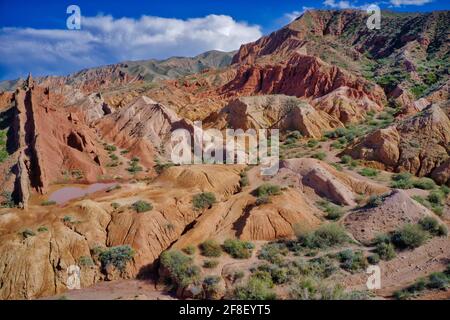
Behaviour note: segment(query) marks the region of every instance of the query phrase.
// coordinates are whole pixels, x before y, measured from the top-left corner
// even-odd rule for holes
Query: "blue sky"
[[[57,74],[66,74],[83,68],[129,60],[156,58],[160,59],[175,55],[191,56],[207,50],[216,49],[228,51],[238,49],[240,44],[255,40],[261,36],[279,28],[284,25],[307,8],[325,9],[353,7],[359,8],[374,2],[361,0],[323,0],[309,1],[287,0],[192,0],[188,1],[134,0],[118,1],[108,0],[74,0],[36,1],[0,0],[0,80],[17,78],[24,75],[29,71],[36,75]],[[416,11],[449,10],[448,0],[385,0],[376,2],[381,8],[399,11]],[[80,7],[82,16],[82,30],[76,31],[66,29],[66,8],[73,3]]]

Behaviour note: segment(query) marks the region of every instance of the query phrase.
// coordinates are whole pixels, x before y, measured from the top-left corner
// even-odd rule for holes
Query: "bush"
[[[368,177],[374,177],[378,175],[379,173],[379,171],[375,169],[371,168],[364,168],[359,171],[359,173],[360,175]]]
[[[0,204],[0,208],[14,208],[15,206],[15,204],[11,192],[3,191],[0,195],[1,198],[3,198],[3,200]]]
[[[436,186],[435,182],[432,179],[428,178],[421,178],[414,181],[413,182],[413,186],[420,189],[429,190],[434,189]]]
[[[249,181],[248,176],[246,172],[241,172],[240,175],[240,186],[243,187],[247,186],[249,185]]]
[[[367,260],[370,264],[375,265],[379,263],[381,259],[379,255],[376,253],[373,254],[367,257]]]
[[[383,242],[379,242],[376,246],[375,252],[376,252],[380,259],[388,261],[393,259],[396,255],[394,246],[390,243]]]
[[[406,224],[399,230],[395,232],[392,237],[392,241],[395,246],[401,249],[411,249],[416,248],[422,245],[427,239],[427,233],[418,225]]]
[[[236,287],[234,291],[234,298],[238,300],[272,300],[276,299],[276,294],[271,290],[272,282],[257,276],[251,276],[246,285]]]
[[[21,232],[20,233],[24,239],[31,237],[36,235],[35,232],[30,229],[25,229]]]
[[[93,266],[94,264],[94,263],[91,257],[89,256],[81,256],[78,261],[79,265],[84,266]]]
[[[214,194],[210,192],[204,192],[199,194],[198,194],[193,197],[193,205],[195,209],[204,209],[209,208],[216,202],[216,198]]]
[[[41,202],[41,205],[44,206],[48,206],[55,205],[56,203],[56,201],[48,200]]]
[[[153,208],[152,204],[145,201],[140,200],[132,204],[132,208],[138,213],[141,213],[151,211]]]
[[[433,234],[434,233],[436,232],[439,226],[439,224],[438,220],[433,217],[423,217],[419,222],[423,230],[427,231]]]
[[[409,189],[413,188],[413,183],[411,180],[412,175],[411,174],[406,172],[401,172],[403,173],[398,173],[393,175],[392,178],[391,188],[404,189]]]
[[[116,209],[120,208],[120,204],[115,202],[113,202],[112,204],[111,202],[111,206],[114,210],[118,210]]]
[[[273,195],[277,195],[281,194],[281,190],[280,186],[266,183],[258,187],[255,191],[255,193],[258,198],[271,196]]]
[[[207,240],[200,244],[201,255],[208,257],[218,257],[221,255],[222,251],[220,244],[213,240]]]
[[[206,298],[210,298],[215,297],[219,290],[218,284],[220,283],[221,279],[221,277],[217,276],[208,276],[204,278],[203,283],[204,290],[206,291]]]
[[[316,140],[312,139],[307,142],[307,147],[312,148],[313,148],[317,146],[319,142]]]
[[[441,272],[437,272],[430,274],[427,286],[430,289],[445,289],[448,285],[450,281],[450,279],[445,273]]]
[[[189,245],[182,249],[183,252],[189,255],[193,255],[194,254],[196,250],[195,246],[191,245]]]
[[[319,152],[314,154],[310,157],[320,160],[324,160],[326,157],[326,153],[322,152]]]
[[[348,249],[338,253],[338,258],[341,264],[341,267],[345,270],[354,272],[355,271],[359,271],[365,269],[367,266],[367,261],[362,251],[357,251],[355,252],[349,249]]]
[[[219,262],[216,260],[205,260],[203,264],[203,268],[211,268],[209,269],[216,268],[218,266]]]
[[[49,229],[45,226],[42,226],[38,228],[37,231],[40,232],[47,232],[48,230]]]
[[[296,280],[294,284],[290,287],[290,299],[307,300],[335,300],[346,299],[347,296],[344,291],[342,285],[334,285],[317,278],[309,276],[303,276]]]
[[[338,220],[344,213],[344,212],[340,206],[331,203],[327,201],[323,201],[318,203],[318,205],[326,214],[325,218],[329,220]]]
[[[427,200],[433,205],[441,205],[444,197],[441,192],[435,191],[433,191],[428,195]]]
[[[255,202],[256,207],[257,206],[261,206],[262,205],[271,203],[271,201],[269,197],[268,196],[264,196],[262,197],[258,197]]]
[[[378,207],[378,206],[382,204],[383,200],[383,197],[378,195],[373,195],[371,196],[370,196],[367,202],[366,206],[370,208]]]
[[[170,272],[170,278],[174,283],[178,287],[185,287],[190,284],[198,282],[200,278],[200,271],[198,267],[194,265],[192,258],[188,256],[177,250],[170,250],[162,253],[160,260],[161,266],[166,269]]]
[[[288,249],[284,243],[274,242],[272,243],[268,243],[264,245],[261,249],[258,254],[258,258],[264,260],[268,261],[271,263],[275,264],[279,264],[283,263],[284,259],[284,258],[288,253]]]
[[[413,188],[413,184],[411,180],[399,180],[397,181],[393,181],[390,185],[391,188],[400,189],[409,189]]]
[[[117,150],[116,146],[112,145],[106,145],[105,148],[106,151],[113,152]]]
[[[341,158],[341,163],[344,164],[348,164],[353,160],[351,156],[347,155],[343,155]]]
[[[74,222],[74,218],[71,216],[67,215],[63,217],[62,221],[65,223],[72,223]]]
[[[228,239],[224,242],[223,247],[225,252],[226,252],[234,258],[237,259],[247,259],[251,257],[254,246],[252,243],[246,241],[242,241],[237,239]]]
[[[323,248],[330,247],[342,244],[348,241],[349,239],[343,227],[335,223],[329,223],[321,226],[315,231],[311,233],[306,234],[305,236],[301,236],[299,240],[303,246],[313,249],[316,248]]]
[[[108,248],[103,251],[99,253],[99,259],[104,269],[107,265],[112,265],[121,271],[124,271],[126,265],[133,257],[135,253],[133,249],[128,245],[121,246],[117,246]]]

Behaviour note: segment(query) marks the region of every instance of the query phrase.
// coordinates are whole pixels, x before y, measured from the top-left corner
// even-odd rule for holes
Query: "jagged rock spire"
[[[24,83],[24,89],[33,87],[34,83],[34,81],[32,77],[31,72],[30,72],[27,77],[26,81]]]

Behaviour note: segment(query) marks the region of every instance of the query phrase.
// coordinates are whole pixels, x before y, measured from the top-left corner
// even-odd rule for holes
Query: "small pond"
[[[69,201],[74,199],[83,197],[87,195],[113,187],[117,185],[116,183],[95,183],[90,185],[85,188],[79,187],[64,187],[58,190],[53,192],[50,196],[48,200],[50,201],[54,201],[58,204],[63,204]]]

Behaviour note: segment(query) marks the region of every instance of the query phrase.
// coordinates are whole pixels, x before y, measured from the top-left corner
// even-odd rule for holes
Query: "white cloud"
[[[308,10],[312,10],[315,8],[311,7],[303,6],[301,11],[298,11],[298,10],[288,13],[285,14],[284,17],[288,22],[291,22],[296,19],[300,16],[306,11]]]
[[[322,3],[326,6],[333,8],[342,9],[351,8],[355,7],[348,1],[340,1],[330,0],[326,0]]]
[[[3,74],[1,78],[14,78],[30,71],[36,74],[63,74],[85,68],[127,60],[136,60],[154,58],[166,58],[172,56],[192,56],[212,49],[226,51],[238,49],[241,44],[256,40],[262,35],[260,27],[236,21],[231,16],[219,15],[210,15],[200,18],[194,18],[185,20],[146,16],[137,19],[127,18],[115,19],[111,16],[82,17],[81,30],[49,30],[25,28],[0,28],[0,69]]]
[[[390,0],[390,3],[397,7],[403,5],[415,5],[420,6],[431,2],[434,0]]]

